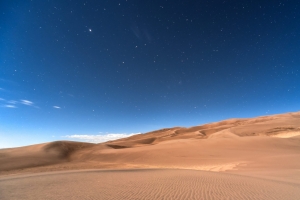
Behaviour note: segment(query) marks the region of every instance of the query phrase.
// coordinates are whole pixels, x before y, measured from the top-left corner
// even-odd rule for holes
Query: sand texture
[[[108,171],[90,171],[71,173],[59,173],[45,174],[23,177],[17,177],[4,180],[0,180],[0,185],[1,199],[13,199],[11,200],[28,199],[90,199],[147,199],[151,200],[156,199],[233,199],[237,199],[241,200],[246,199],[252,200],[259,199],[299,199],[300,195],[300,189],[299,184],[294,184],[277,181],[273,181],[236,175],[233,175],[210,172],[190,170],[155,170],[130,170]]]
[[[40,195],[45,194],[42,199],[300,199],[300,112],[245,119],[231,119],[219,122],[187,128],[179,127],[163,129],[109,142],[97,144],[63,141],[59,141],[16,148],[0,149],[0,199],[37,199],[41,199]],[[97,169],[97,171],[81,171],[84,169]]]

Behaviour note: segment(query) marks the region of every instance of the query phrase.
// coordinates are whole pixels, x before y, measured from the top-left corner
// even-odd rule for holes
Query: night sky
[[[0,0],[0,148],[25,145],[56,140],[74,140],[98,142],[132,133],[141,133],[167,127],[182,126],[193,126],[230,118],[252,117],[300,110],[300,0],[271,1],[263,0],[144,0],[91,0],[87,1],[75,0]]]

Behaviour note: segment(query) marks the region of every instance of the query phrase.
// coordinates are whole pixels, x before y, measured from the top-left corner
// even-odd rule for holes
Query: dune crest
[[[16,148],[0,149],[0,191],[1,199],[164,199],[279,199],[300,199],[300,112],[269,116],[246,119],[232,119],[188,128],[178,127],[163,129],[103,143],[98,144],[64,141],[59,141]]]
[[[218,122],[186,128],[181,127],[167,128],[116,140],[98,144],[83,143],[79,142],[60,141],[23,147],[0,150],[0,175],[16,173],[25,173],[75,169],[109,169],[148,168],[189,169],[243,174],[250,175],[253,171],[267,172],[271,170],[276,171],[280,174],[287,171],[294,175],[289,176],[288,181],[295,182],[300,182],[300,177],[297,170],[300,169],[300,127],[300,112],[291,113],[245,119],[230,119]],[[270,175],[269,178],[275,178]]]
[[[236,138],[241,137],[231,132],[230,129],[226,129],[212,134],[207,138],[212,139],[218,139],[216,138],[220,139],[229,138],[227,139],[232,138]]]

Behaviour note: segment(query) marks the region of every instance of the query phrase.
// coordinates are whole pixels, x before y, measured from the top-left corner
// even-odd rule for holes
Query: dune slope
[[[0,150],[0,175],[15,173],[25,173],[74,169],[95,169],[116,168],[120,169],[133,168],[156,168],[189,169],[212,171],[223,171],[250,176],[257,176],[296,183],[300,183],[300,112],[245,119],[233,119],[187,128],[177,127],[164,129],[99,144],[61,141],[24,147]]]
[[[47,143],[16,148],[4,149],[0,150],[0,172],[13,170],[18,169],[30,168],[37,167],[59,163],[68,162],[70,155],[81,149],[91,147],[96,145],[94,144],[77,142],[65,141],[57,141],[55,142]]]

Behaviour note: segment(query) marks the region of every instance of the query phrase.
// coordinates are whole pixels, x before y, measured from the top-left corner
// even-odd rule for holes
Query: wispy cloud
[[[1,98],[0,99],[1,102],[6,103],[0,107],[9,108],[19,108],[16,105],[20,104],[33,107],[35,108],[39,108],[39,107],[35,105],[32,101],[26,100],[18,100],[20,101],[12,100],[8,100]]]
[[[20,103],[25,105],[32,106],[34,103],[32,101],[26,100],[21,100]]]
[[[5,105],[2,107],[9,108],[18,108],[14,105]]]
[[[62,108],[58,106],[53,106],[53,108],[58,109]]]
[[[123,138],[132,136],[141,133],[128,133],[130,134],[124,133],[107,133],[109,134],[99,135],[67,135],[62,137],[73,139],[81,141],[96,143],[99,143],[108,141],[115,140]]]

